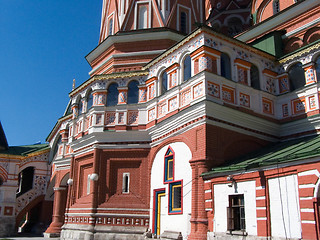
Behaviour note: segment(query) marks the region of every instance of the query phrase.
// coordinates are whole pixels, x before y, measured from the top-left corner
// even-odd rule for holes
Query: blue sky
[[[76,86],[78,86],[89,78],[90,67],[84,57],[98,45],[102,0],[0,0],[0,82],[0,119],[10,146],[33,144],[40,141],[43,143],[57,121],[63,114],[69,100],[68,95],[72,88],[72,80],[76,78]]]

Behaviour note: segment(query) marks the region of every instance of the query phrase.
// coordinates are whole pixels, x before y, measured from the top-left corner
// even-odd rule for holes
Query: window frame
[[[183,180],[178,180],[180,181],[174,181],[169,183],[169,188],[168,209],[168,214],[170,215],[179,214],[183,214]],[[178,188],[180,188],[180,207],[175,207],[175,199],[176,201],[175,190],[176,192]]]
[[[229,204],[227,208],[227,230],[231,232],[238,231],[242,232],[246,232],[246,227],[245,208],[245,203],[244,194],[236,194],[232,195],[229,195],[228,198]],[[234,199],[238,199],[238,204],[234,204]],[[242,199],[242,203],[244,204],[241,204],[241,198]]]
[[[130,174],[129,172],[125,172],[124,174],[123,172],[122,185],[122,194],[129,194],[130,192]]]
[[[174,181],[175,163],[175,154],[172,148],[169,146],[165,154],[164,159],[164,184],[169,183]],[[169,163],[171,163],[172,161],[172,171],[171,171],[169,167],[170,167]],[[172,173],[172,177],[169,176],[170,172]]]

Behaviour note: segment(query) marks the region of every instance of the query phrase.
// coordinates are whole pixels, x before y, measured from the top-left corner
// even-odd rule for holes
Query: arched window
[[[107,92],[107,106],[113,106],[117,105],[118,101],[118,85],[115,83],[113,83],[109,85]]]
[[[112,17],[109,21],[108,28],[108,35],[112,35],[113,33],[113,19]]]
[[[139,91],[138,84],[140,84],[136,81],[131,81],[128,86],[128,104],[133,104],[138,103],[139,99]]]
[[[79,100],[78,109],[79,115],[83,113],[83,99],[81,99]]]
[[[168,76],[166,72],[164,71],[161,76],[161,94],[164,94],[168,89]]]
[[[92,107],[93,103],[93,96],[91,91],[88,95],[87,100],[87,111]]]
[[[303,68],[302,67],[302,63],[299,62],[290,67],[290,68],[288,72],[290,82],[291,86],[291,90],[294,90],[300,88],[304,86],[306,81],[305,80],[305,73]]]
[[[147,7],[145,6],[140,6],[139,9],[139,14],[138,29],[143,29],[147,28],[147,23],[148,19],[147,14],[148,14]]]
[[[317,81],[320,82],[320,56],[318,56],[315,62],[315,69],[316,73]]]
[[[260,90],[260,85],[259,70],[257,66],[253,64],[252,64],[250,69],[250,73],[251,87],[255,88],[256,89]]]
[[[183,65],[183,81],[186,81],[191,78],[191,57],[188,55],[187,55],[184,60]]]
[[[23,194],[32,189],[33,185],[34,171],[34,167],[27,167],[19,173],[18,178],[18,185],[17,196],[19,196]]]
[[[187,26],[187,14],[185,12],[181,12],[180,17],[180,31],[184,33],[188,33]]]
[[[279,12],[280,12],[280,5],[279,0],[274,0],[273,3],[273,14],[275,14]]]
[[[222,76],[226,78],[231,80],[232,79],[231,74],[231,64],[229,55],[225,53],[222,53],[220,59],[221,57],[221,76]]]

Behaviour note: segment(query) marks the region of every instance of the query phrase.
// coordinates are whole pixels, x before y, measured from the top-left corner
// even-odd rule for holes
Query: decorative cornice
[[[284,58],[279,60],[280,63],[283,64],[298,57],[300,57],[308,53],[313,50],[319,50],[320,48],[320,42],[319,42],[315,44],[299,51]]]
[[[149,74],[149,71],[143,70],[141,71],[134,71],[128,72],[114,73],[106,74],[96,75],[92,77],[75,89],[71,92],[69,93],[69,97],[71,97],[78,93],[95,81],[100,80],[104,80],[120,78],[129,78],[139,76],[145,76]]]

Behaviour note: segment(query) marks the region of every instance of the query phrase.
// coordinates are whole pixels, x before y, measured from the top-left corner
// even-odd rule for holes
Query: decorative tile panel
[[[315,96],[311,96],[310,98],[309,96],[309,109],[312,110],[316,109],[317,108],[317,104],[316,97]]]
[[[305,99],[303,98],[298,98],[291,101],[292,106],[292,110],[293,114],[300,114],[305,113]]]
[[[191,90],[190,88],[180,93],[180,106],[184,106],[190,103],[191,101]]]
[[[115,125],[116,123],[116,112],[107,112],[106,115],[106,125]]]
[[[243,67],[238,66],[237,73],[238,71],[238,82],[243,84],[248,85],[248,72],[247,74],[248,70],[245,68],[241,68]]]
[[[310,68],[305,69],[306,83],[307,84],[311,84],[315,82],[315,78],[314,69],[312,67],[308,67]]]
[[[207,89],[208,93],[208,95],[218,98],[220,98],[220,87],[219,85],[208,81]]]
[[[177,77],[177,71],[173,71],[175,72],[170,73],[169,78],[170,76],[170,88],[174,87],[176,86],[178,82]]]
[[[272,114],[273,116],[273,101],[269,99],[265,98],[262,98],[262,104],[263,112],[268,114]]]
[[[148,110],[148,121],[152,121],[155,120],[156,116],[156,112],[155,108],[151,108],[153,109]]]
[[[270,77],[266,77],[265,88],[266,91],[273,94],[276,94],[275,79]]]
[[[127,91],[120,91],[119,94],[118,103],[121,104],[126,104],[127,102]]]
[[[282,107],[282,111],[283,117],[288,117],[289,115],[289,113],[288,104],[283,104]]]
[[[159,104],[158,107],[158,118],[160,118],[166,115],[167,103],[165,102],[163,102]]]
[[[280,77],[279,80],[279,86],[280,94],[284,93],[289,92],[290,89],[289,80],[287,76],[282,76],[284,77]]]
[[[169,109],[167,110],[172,111],[178,108],[178,104],[177,97],[172,97],[174,98],[169,99],[168,103]]]
[[[204,93],[203,82],[202,82],[198,84],[193,87],[193,99],[199,98],[200,97],[204,95]]]
[[[138,115],[139,117],[139,111],[128,111],[128,124],[130,125],[134,125],[138,124],[138,119],[139,121]]]
[[[223,86],[222,89],[222,99],[227,102],[231,103],[235,103],[235,90],[236,89],[225,86]]]
[[[102,125],[103,123],[103,115],[101,114],[96,114],[96,125]]]
[[[148,86],[149,99],[152,99],[156,96],[155,85],[153,82],[152,84]]]
[[[123,112],[119,112],[118,115],[118,124],[125,124],[125,113]]]
[[[250,96],[246,94],[240,92],[239,95],[239,103],[241,106],[248,107],[249,109],[250,105]]]
[[[147,92],[146,88],[140,88],[139,91],[139,102],[146,102],[147,100]]]
[[[93,104],[94,106],[98,106],[105,105],[106,101],[106,94],[104,93],[94,93],[93,96]]]
[[[199,72],[204,71],[202,70],[207,70],[212,71],[212,59],[210,57],[206,56],[203,56],[199,58]]]

